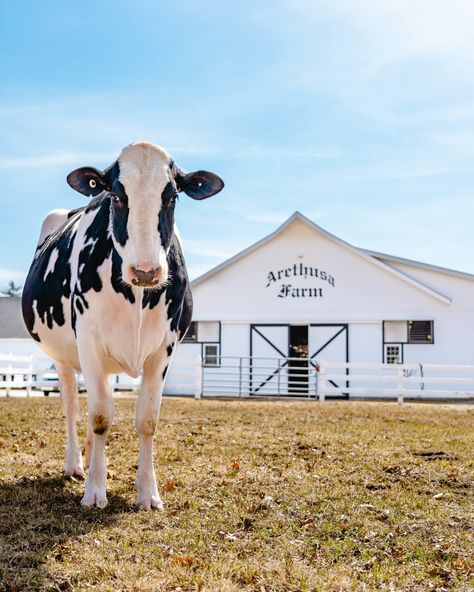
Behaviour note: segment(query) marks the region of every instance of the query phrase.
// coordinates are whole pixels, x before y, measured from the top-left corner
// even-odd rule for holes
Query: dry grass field
[[[233,402],[166,399],[163,404],[156,445],[159,486],[165,506],[164,512],[139,512],[135,506],[134,478],[138,449],[133,424],[134,401],[117,399],[115,423],[109,438],[109,506],[103,511],[84,509],[79,504],[84,484],[62,478],[65,436],[59,399],[0,399],[0,590],[5,591],[172,591],[370,591],[474,590],[474,407],[367,403]],[[84,438],[84,418],[79,431]]]

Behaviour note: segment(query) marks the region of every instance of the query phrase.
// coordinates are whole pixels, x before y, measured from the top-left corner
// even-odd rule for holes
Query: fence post
[[[239,397],[242,397],[242,357],[240,357],[239,360]]]
[[[404,385],[404,379],[403,368],[401,367],[397,369],[398,377],[398,388],[397,401],[398,405],[403,405],[404,399],[403,395]]]
[[[317,393],[319,400],[320,403],[323,403],[325,400],[324,386],[325,382],[324,376],[323,376],[325,372],[325,367],[323,362],[319,362],[319,372],[317,375]]]
[[[31,354],[28,368],[27,379],[27,397],[31,396],[32,380],[33,359],[33,357]]]
[[[196,359],[196,371],[195,384],[195,388],[194,399],[201,399],[203,390],[203,380],[202,361],[199,355]]]
[[[12,375],[11,373],[13,369],[12,366],[11,362],[9,366],[8,365],[7,372],[8,370],[9,374],[7,374],[7,385],[8,383],[6,395],[8,397],[12,396],[11,395],[11,389]],[[11,353],[10,356],[12,355]]]
[[[277,392],[279,398],[280,397],[280,393],[281,373],[281,361],[279,357],[278,359],[278,377],[277,381],[278,387],[277,386],[278,390]]]

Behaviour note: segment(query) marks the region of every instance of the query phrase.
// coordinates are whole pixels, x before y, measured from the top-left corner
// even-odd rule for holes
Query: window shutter
[[[198,321],[197,326],[197,338],[199,342],[219,342],[220,332],[220,323],[217,321]]]
[[[408,339],[407,325],[407,321],[384,321],[384,343],[407,343]]]

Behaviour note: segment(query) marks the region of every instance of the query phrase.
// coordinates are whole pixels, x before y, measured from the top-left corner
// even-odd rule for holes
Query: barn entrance
[[[348,324],[339,323],[329,324],[319,323],[301,325],[281,324],[258,324],[250,326],[250,351],[249,390],[250,394],[259,396],[264,394],[313,395],[315,381],[314,381],[317,364],[320,359],[331,362],[349,362],[349,352]],[[330,383],[335,387],[348,386],[349,375],[343,384]],[[340,392],[335,391],[334,396],[341,397]],[[273,363],[274,369],[270,368]],[[268,371],[263,369],[268,367]]]
[[[289,325],[289,350],[288,355],[289,379],[288,390],[290,394],[301,393],[308,393],[308,360],[309,356],[308,343],[308,325]]]

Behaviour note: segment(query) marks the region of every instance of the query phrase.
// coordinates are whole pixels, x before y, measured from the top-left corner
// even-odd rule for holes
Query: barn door
[[[311,359],[315,364],[322,359],[327,362],[349,362],[349,351],[348,328],[348,324],[312,324],[309,329],[309,350]],[[349,387],[349,370],[346,369],[347,380],[342,382],[337,383],[333,381],[328,382],[335,387]],[[340,396],[340,393],[335,392],[333,396]],[[344,373],[343,369],[342,371],[337,373]],[[344,394],[345,398],[349,395]]]
[[[289,330],[289,348],[288,373],[289,379],[288,390],[289,394],[307,394],[309,385],[308,360],[309,355],[308,346],[308,340],[309,334],[308,325],[290,325]]]
[[[250,394],[257,395],[284,393],[287,389],[287,375],[282,370],[288,365],[287,356],[288,356],[289,330],[288,325],[251,325],[250,346]]]

